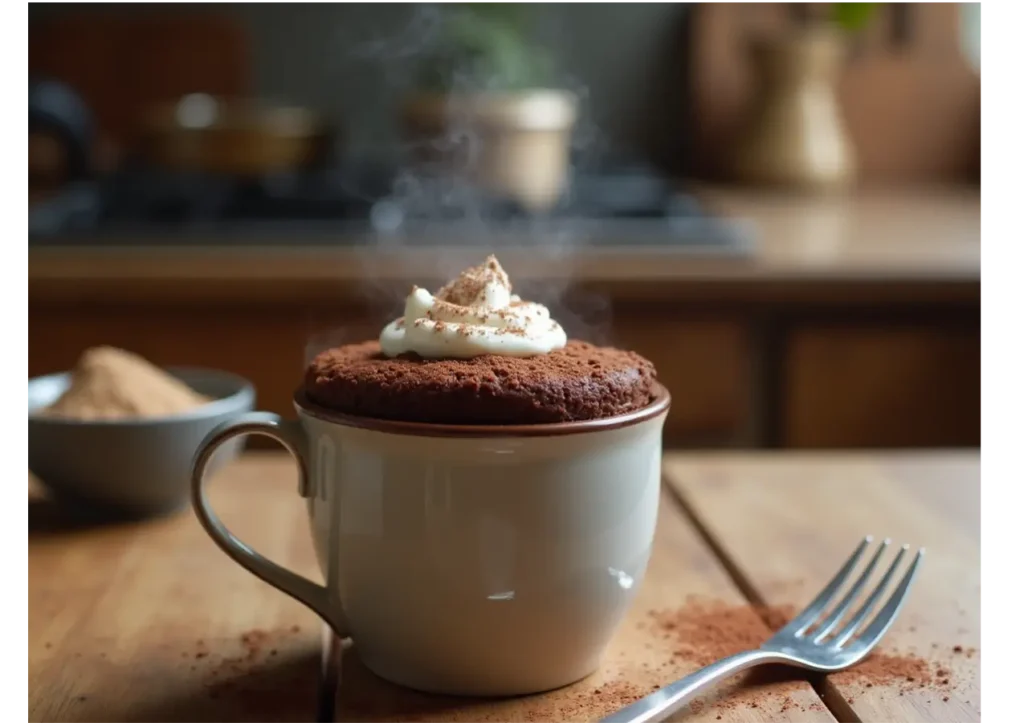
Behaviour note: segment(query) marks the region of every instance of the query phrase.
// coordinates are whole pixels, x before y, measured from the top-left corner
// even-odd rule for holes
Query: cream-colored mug
[[[310,607],[344,637],[351,636],[360,659],[373,672],[390,681],[427,692],[469,695],[512,695],[534,693],[567,685],[593,672],[642,581],[652,546],[659,500],[662,429],[670,403],[668,391],[659,387],[655,400],[645,408],[613,418],[567,423],[514,426],[455,426],[379,420],[349,416],[317,407],[300,392],[296,394],[297,423],[266,413],[245,413],[213,430],[200,446],[193,467],[192,490],[195,513],[214,541],[241,566]],[[300,471],[300,493],[307,501],[316,553],[326,584],[317,584],[266,559],[228,531],[211,508],[205,492],[204,471],[216,448],[246,433],[273,436],[296,457]]]

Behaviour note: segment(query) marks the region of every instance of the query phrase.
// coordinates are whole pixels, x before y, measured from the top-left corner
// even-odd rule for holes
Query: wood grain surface
[[[979,646],[980,642],[980,477],[977,461],[958,455],[835,456],[806,454],[798,457],[735,456],[694,461],[675,458],[668,460],[666,476],[725,561],[735,569],[745,588],[767,604],[807,604],[853,549],[858,539],[867,534],[927,550],[924,564],[901,614],[880,649],[888,653],[913,653],[929,660],[949,685],[919,679],[894,686],[868,686],[848,672],[829,677],[822,687],[827,701],[841,720],[962,721],[980,718]]]
[[[694,664],[673,656],[672,643],[652,622],[651,612],[677,609],[695,596],[739,607],[750,601],[801,605],[827,578],[864,531],[930,547],[928,559],[905,612],[886,640],[887,648],[917,652],[952,670],[948,702],[929,689],[869,688],[834,678],[824,682],[805,677],[734,682],[707,696],[679,721],[843,720],[949,721],[978,719],[978,462],[976,453],[941,455],[668,455],[658,536],[646,579],[598,674],[562,691],[508,701],[477,701],[420,695],[391,686],[366,672],[351,651],[344,654],[338,713],[344,720],[553,720],[594,720],[621,704],[623,697],[639,694],[692,669]],[[164,520],[100,528],[74,521],[29,480],[29,720],[222,721],[313,720],[320,646],[320,622],[298,603],[255,579],[220,553],[188,511]],[[318,578],[302,502],[295,496],[295,470],[283,453],[252,453],[222,472],[212,487],[213,502],[230,528],[254,548],[302,573]]]

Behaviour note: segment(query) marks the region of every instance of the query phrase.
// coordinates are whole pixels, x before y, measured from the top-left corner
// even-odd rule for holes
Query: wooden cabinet
[[[664,433],[667,447],[775,446],[805,448],[977,446],[980,442],[980,318],[951,312],[894,322],[887,316],[853,322],[829,319],[802,321],[785,309],[697,313],[691,306],[660,301],[656,304],[631,303],[613,307],[608,342],[637,351],[652,360],[674,399]],[[256,383],[259,407],[290,416],[292,395],[312,354],[328,346],[375,337],[385,319],[363,307],[297,304],[221,303],[209,300],[201,304],[36,304],[30,310],[29,367],[32,375],[68,369],[83,349],[96,344],[112,344],[131,349],[162,365],[198,365],[226,369],[245,376]]]
[[[723,444],[733,441],[745,426],[751,411],[749,404],[751,396],[746,328],[741,319],[728,317],[679,319],[670,317],[629,316],[617,315],[618,320],[614,341],[617,346],[634,350],[651,360],[657,369],[659,378],[672,394],[672,405],[665,429],[665,438],[678,445]]]
[[[783,373],[782,445],[786,447],[875,447],[980,446],[980,321],[976,324],[951,322],[894,325],[821,324],[798,327],[787,336]]]

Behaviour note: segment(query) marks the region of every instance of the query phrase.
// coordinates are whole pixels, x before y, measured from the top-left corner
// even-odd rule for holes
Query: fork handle
[[[740,653],[722,659],[662,688],[634,703],[600,720],[599,723],[655,723],[663,720],[678,711],[704,689],[742,671],[758,665],[780,661],[780,656],[761,650],[754,650]]]

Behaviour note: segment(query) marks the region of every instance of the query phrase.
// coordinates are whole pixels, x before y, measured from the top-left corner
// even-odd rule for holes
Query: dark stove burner
[[[364,204],[359,203],[327,179],[313,179],[290,176],[283,176],[263,179],[258,183],[239,186],[223,210],[223,218],[230,220],[293,218],[301,219],[322,220],[355,218]]]
[[[131,219],[140,222],[151,222],[166,225],[208,223],[220,217],[224,206],[235,189],[229,179],[201,177],[189,174],[176,175],[162,175],[154,177],[134,176],[113,180],[104,197],[107,203],[104,212],[104,220]]]

